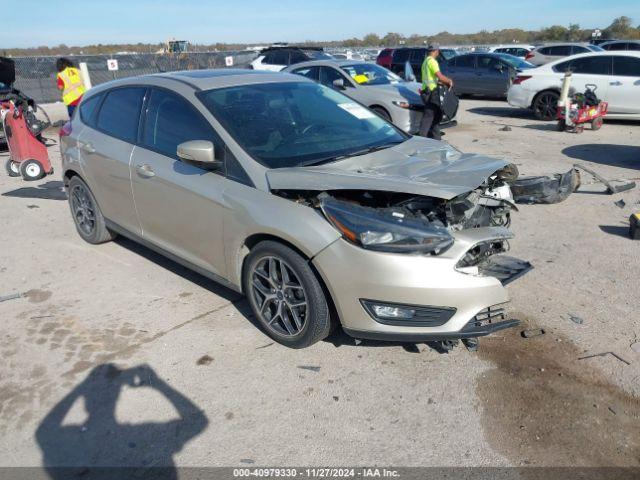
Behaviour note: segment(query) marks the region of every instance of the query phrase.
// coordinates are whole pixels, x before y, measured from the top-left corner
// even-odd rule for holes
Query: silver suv
[[[339,324],[353,337],[407,341],[475,338],[518,323],[504,318],[500,305],[509,300],[503,284],[529,265],[501,255],[508,248],[511,195],[507,182],[518,174],[514,166],[502,160],[461,153],[444,143],[407,135],[366,108],[337,92],[297,75],[231,70],[174,73],[124,79],[93,88],[87,93],[73,118],[61,131],[63,173],[73,220],[82,239],[95,244],[111,240],[118,234],[127,236],[245,295],[264,330],[279,343],[296,348],[308,346],[328,336],[332,326]]]

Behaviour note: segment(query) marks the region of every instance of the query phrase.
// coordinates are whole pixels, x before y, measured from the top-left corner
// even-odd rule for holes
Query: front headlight
[[[454,240],[448,230],[441,226],[388,209],[383,211],[337,200],[327,195],[321,199],[320,206],[324,214],[331,224],[349,241],[363,248],[385,252],[408,253],[413,252],[439,254],[451,246]]]

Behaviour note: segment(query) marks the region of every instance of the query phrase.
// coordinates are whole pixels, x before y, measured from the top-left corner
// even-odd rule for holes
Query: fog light
[[[371,308],[376,317],[380,318],[395,319],[409,319],[413,318],[415,314],[415,310],[411,309],[394,306],[386,305],[377,305],[373,304]]]

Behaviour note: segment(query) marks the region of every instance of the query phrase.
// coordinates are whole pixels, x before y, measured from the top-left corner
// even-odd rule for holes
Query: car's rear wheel
[[[533,108],[534,114],[537,119],[546,121],[555,119],[557,114],[557,105],[559,97],[558,93],[554,91],[543,91],[536,96],[533,102]]]
[[[245,260],[243,272],[243,288],[255,316],[268,335],[276,341],[291,348],[305,348],[329,336],[331,323],[328,303],[321,285],[306,259],[291,248],[274,241],[265,241],[256,245]]]
[[[116,236],[106,228],[105,220],[91,191],[84,181],[77,176],[73,176],[69,181],[68,194],[69,204],[74,222],[79,235],[87,242],[93,244],[100,244],[111,240]]]

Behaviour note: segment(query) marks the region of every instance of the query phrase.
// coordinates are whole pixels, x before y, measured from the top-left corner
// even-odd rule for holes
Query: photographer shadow
[[[197,436],[206,428],[208,421],[203,412],[187,398],[158,377],[150,367],[145,365],[120,371],[114,364],[103,364],[94,368],[84,381],[77,386],[54,407],[43,420],[36,431],[36,440],[43,453],[43,464],[50,477],[56,480],[76,477],[86,479],[131,478],[178,479],[173,457],[187,442]],[[150,388],[163,395],[171,404],[178,414],[179,419],[163,422],[149,422],[133,424],[118,422],[115,416],[117,403],[123,386],[134,388]],[[66,424],[65,420],[75,403],[83,398],[87,418],[81,423]]]

